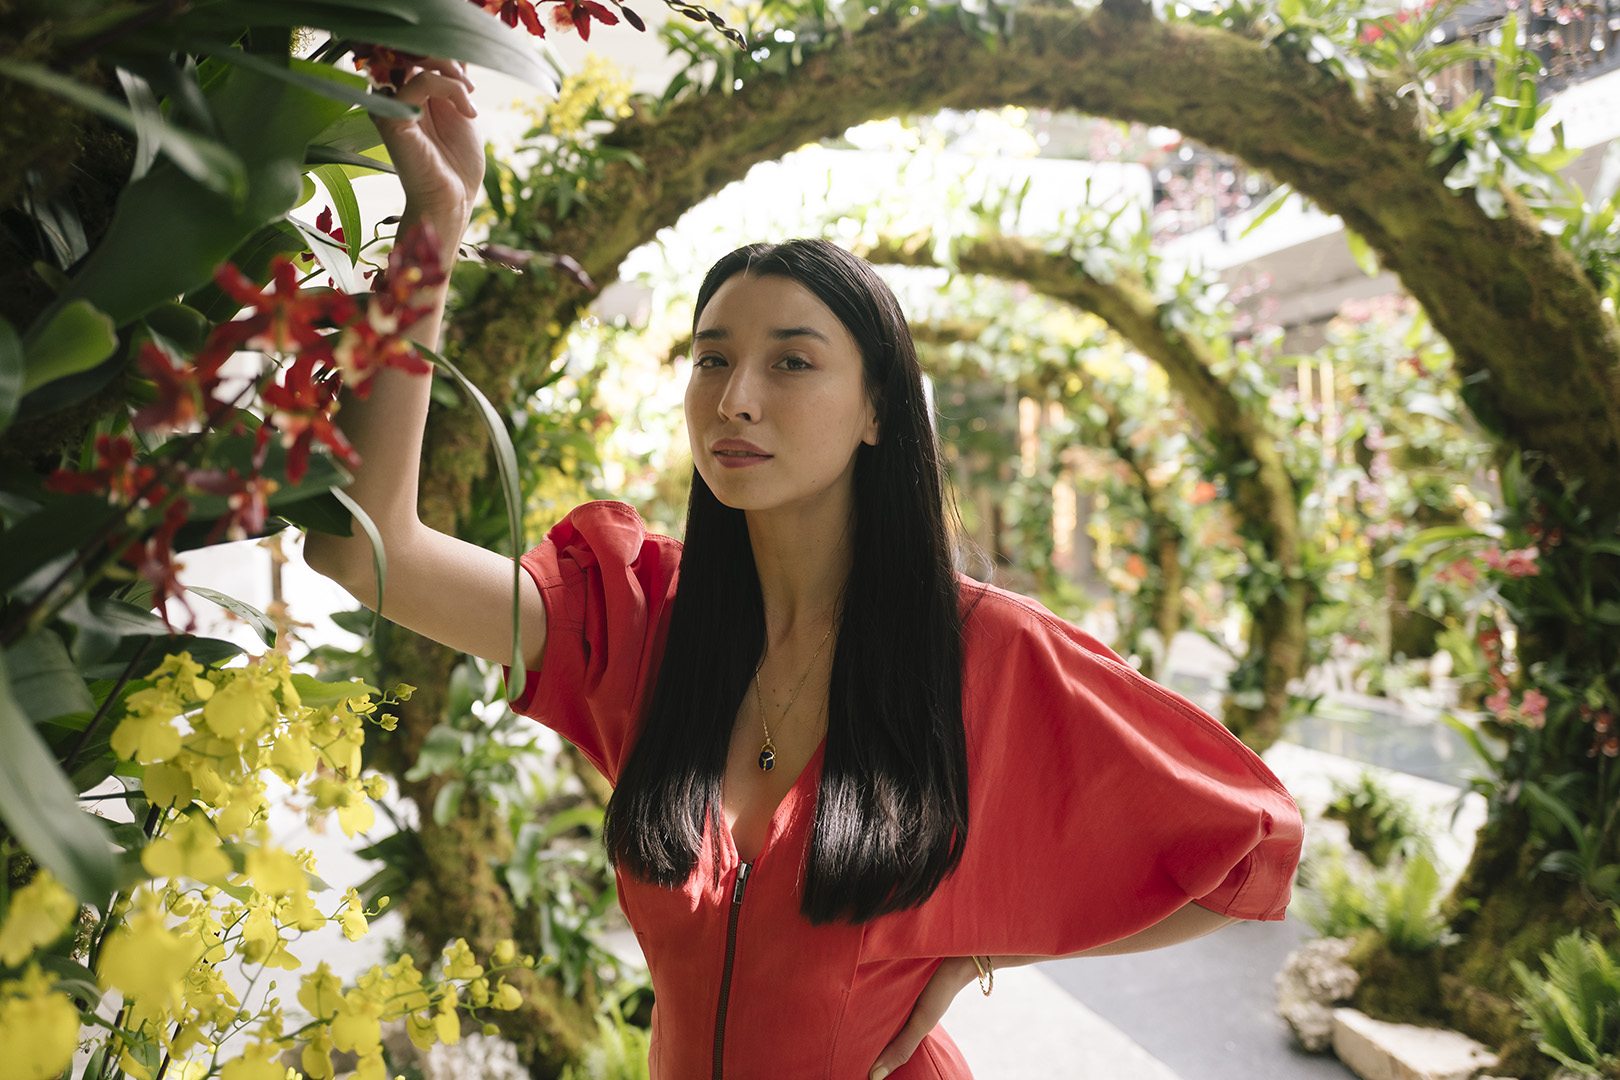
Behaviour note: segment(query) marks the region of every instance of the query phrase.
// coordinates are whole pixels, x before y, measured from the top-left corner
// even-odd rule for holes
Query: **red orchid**
[[[545,31],[535,8],[534,0],[473,0],[483,9],[498,16],[509,27],[517,27],[520,22],[531,35],[544,38]]]
[[[381,332],[368,319],[344,328],[323,358],[340,372],[344,383],[362,400],[369,398],[376,371],[384,367],[394,367],[414,375],[430,374],[433,369],[417,350],[413,341],[403,335]]]
[[[618,24],[618,16],[596,0],[557,0],[556,5],[551,9],[550,16],[554,27],[563,31],[577,30],[582,40],[589,41],[592,18],[608,26]]]
[[[128,506],[134,502],[136,494],[148,485],[157,474],[152,466],[135,464],[133,444],[127,436],[98,434],[95,442],[96,466],[87,472],[64,469],[57,469],[45,479],[44,486],[49,490],[70,494],[88,493],[105,494],[112,505]],[[168,490],[161,484],[152,486],[139,501],[140,505],[150,506],[162,501]]]
[[[361,458],[331,421],[331,406],[341,386],[341,380],[334,378],[318,382],[314,378],[315,359],[301,354],[290,367],[283,382],[270,384],[262,391],[262,401],[272,411],[258,433],[258,446],[262,448],[273,427],[282,432],[282,445],[288,449],[287,478],[294,485],[300,483],[307,472],[308,458],[314,440],[318,438],[351,467],[357,467]]]
[[[195,628],[197,620],[194,612],[184,598],[184,588],[175,575],[184,565],[175,563],[172,540],[188,517],[189,502],[181,496],[167,506],[163,521],[149,538],[133,540],[119,555],[120,559],[133,567],[152,587],[152,607],[163,618],[171,633],[176,632],[167,615],[167,601],[171,596],[179,597],[187,616],[186,633]]]
[[[409,68],[420,64],[425,57],[375,44],[356,44],[352,50],[356,70],[364,71],[374,87],[398,89],[404,84]]]
[[[272,259],[272,288],[262,289],[228,262],[213,275],[216,284],[240,304],[254,307],[254,313],[248,318],[216,326],[206,350],[211,356],[224,346],[282,352],[316,344],[321,338],[317,324],[341,323],[354,314],[354,303],[346,294],[309,291],[300,289],[293,261],[280,253]]]
[[[136,411],[131,423],[139,431],[168,431],[182,427],[226,405],[213,397],[212,391],[218,386],[217,363],[210,363],[204,366],[183,362],[177,365],[167,353],[152,342],[145,342],[136,358],[139,368],[157,383],[158,399]]]
[[[267,498],[281,486],[274,479],[257,474],[244,478],[233,465],[224,473],[216,469],[194,470],[188,475],[188,483],[199,490],[212,494],[226,496],[229,512],[217,521],[205,539],[205,545],[217,543],[221,535],[227,535],[231,541],[239,541],[262,532],[267,518]]]
[[[437,234],[431,223],[424,221],[398,238],[389,256],[387,267],[373,281],[373,298],[367,314],[368,320],[379,333],[392,334],[411,325],[432,309],[432,303],[421,293],[445,282],[447,273],[442,265]]]

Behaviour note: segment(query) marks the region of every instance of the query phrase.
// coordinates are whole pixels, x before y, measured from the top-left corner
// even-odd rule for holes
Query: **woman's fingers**
[[[467,70],[465,63],[455,60],[435,58],[425,58],[421,65],[423,69],[436,71],[448,77],[456,79],[463,83],[469,91],[476,88]]]
[[[395,100],[418,106],[423,105],[430,97],[440,97],[452,101],[463,114],[469,117],[477,116],[477,111],[463,81],[432,71],[422,70],[411,76],[394,96]]]
[[[869,1080],[881,1080],[907,1062],[923,1040],[937,1025],[964,984],[960,961],[947,960],[938,967],[918,998],[906,1024],[879,1056],[869,1071]]]

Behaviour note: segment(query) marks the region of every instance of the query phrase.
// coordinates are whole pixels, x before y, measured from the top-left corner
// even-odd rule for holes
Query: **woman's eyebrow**
[[[813,337],[828,345],[833,344],[826,335],[809,326],[774,328],[768,332],[774,340],[784,340],[799,336]],[[730,338],[729,328],[719,327],[698,331],[694,337],[694,341],[716,341]]]

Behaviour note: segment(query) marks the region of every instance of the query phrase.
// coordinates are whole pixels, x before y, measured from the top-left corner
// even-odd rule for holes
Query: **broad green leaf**
[[[7,429],[15,416],[18,404],[22,396],[25,376],[25,362],[21,340],[12,324],[4,318],[0,318],[0,434]]]
[[[0,744],[6,748],[0,755],[0,818],[23,847],[81,901],[103,910],[117,887],[116,865],[110,838],[101,820],[85,812],[57,762],[12,691],[9,673],[10,655],[0,653]]]
[[[220,639],[181,634],[175,634],[160,640],[144,637],[125,637],[104,660],[81,666],[81,673],[87,680],[120,679],[128,670],[137,676],[145,675],[154,669],[165,655],[187,652],[198,663],[207,666],[221,666],[245,654],[246,650],[234,643]]]
[[[372,548],[375,579],[377,583],[377,601],[374,607],[370,636],[375,639],[379,627],[386,575],[387,560],[385,546],[379,531],[369,515],[354,499],[341,489],[333,487],[331,494],[346,507],[368,537]]]
[[[341,6],[308,0],[233,0],[229,5],[198,5],[165,23],[166,34],[187,37],[196,33],[228,33],[244,24],[320,28],[339,38],[375,43],[423,55],[467,61],[514,76],[550,94],[557,88],[537,57],[547,47],[518,28],[507,27],[497,16],[463,0],[346,0]]]
[[[115,511],[103,498],[89,494],[55,496],[41,508],[13,525],[5,534],[5,557],[0,560],[0,595],[16,594],[29,601],[49,582],[43,580],[31,583],[34,587],[25,590],[19,587],[45,567],[69,561]]]
[[[25,369],[22,393],[26,395],[46,383],[92,369],[113,354],[118,342],[115,323],[87,300],[76,300],[56,309],[50,321],[24,338]]]
[[[294,255],[308,248],[304,237],[289,219],[281,218],[259,228],[246,238],[236,250],[230,253],[227,260],[251,280],[262,284],[268,280],[270,263],[276,254]],[[240,309],[240,305],[209,279],[185,297],[185,303],[197,309],[211,322],[221,322],[231,319]]]
[[[69,713],[94,711],[95,703],[60,636],[51,629],[41,629],[25,637],[6,650],[8,668],[12,673],[11,694],[34,723],[46,722]]]
[[[302,180],[302,159],[309,140],[346,109],[341,102],[242,67],[230,67],[204,89],[224,142],[240,156],[248,177],[245,197],[239,201],[226,199],[164,160],[139,180],[124,188],[108,231],[57,303],[86,298],[110,317],[116,327],[126,325],[166,299],[209,282],[216,268],[256,230],[285,214],[299,194]],[[41,321],[55,315],[49,309]]]
[[[324,148],[358,155],[383,145],[381,135],[368,113],[362,109],[353,109],[341,115],[312,139],[311,149]]]
[[[151,117],[140,118],[126,105],[68,77],[41,66],[0,56],[0,75],[56,94],[76,105],[124,127],[140,136],[143,126],[165,156],[199,184],[223,197],[240,198],[247,188],[245,164],[230,149],[203,137]]]
[[[227,609],[248,623],[272,650],[276,644],[277,633],[275,625],[261,610],[238,599],[212,589],[199,586],[187,586],[187,592],[199,595]]]
[[[199,51],[227,63],[245,66],[259,73],[332,98],[352,106],[357,105],[373,114],[396,119],[413,119],[420,114],[420,108],[398,100],[368,91],[368,80],[357,74],[338,70],[326,65],[290,57],[286,66],[221,42],[203,41],[195,43]],[[322,70],[319,76],[310,73],[314,67]]]
[[[510,549],[515,553],[512,557],[513,581],[511,616],[513,643],[513,663],[509,667],[508,701],[521,694],[526,681],[520,626],[521,571],[518,555],[524,550],[522,528],[522,498],[515,450],[502,419],[482,392],[451,362],[425,346],[417,345],[418,350],[438,366],[449,372],[473,402],[491,438],[507,510]]]
[[[356,264],[359,245],[363,242],[361,213],[349,177],[337,166],[320,166],[313,170],[331,198],[339,224],[343,231],[348,261],[351,266]]]

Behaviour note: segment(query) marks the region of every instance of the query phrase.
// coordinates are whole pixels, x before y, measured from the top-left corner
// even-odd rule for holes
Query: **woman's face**
[[[877,444],[877,417],[865,390],[859,345],[837,317],[810,290],[788,277],[737,273],[722,284],[701,313],[692,347],[693,366],[685,397],[685,413],[696,469],[718,499],[733,509],[758,510],[810,505],[829,497],[851,498],[855,452],[861,442]],[[723,444],[726,439],[745,442],[761,453],[739,456]]]

